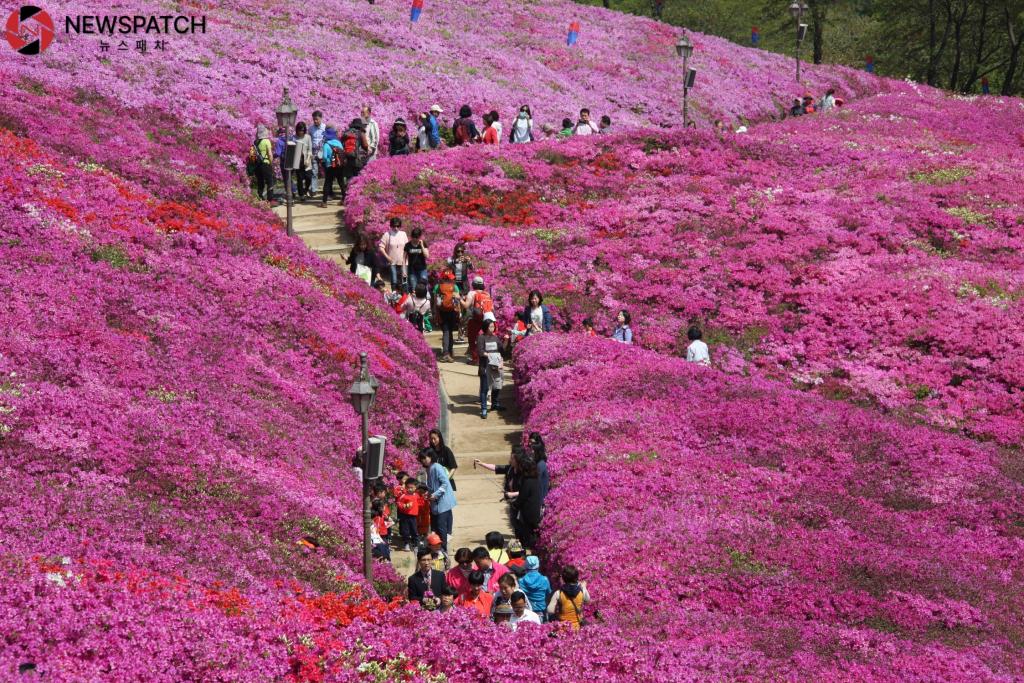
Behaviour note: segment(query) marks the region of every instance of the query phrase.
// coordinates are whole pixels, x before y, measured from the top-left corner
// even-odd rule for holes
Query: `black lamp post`
[[[800,60],[800,48],[806,34],[807,25],[802,22],[802,18],[809,9],[809,7],[804,0],[794,0],[789,6],[789,10],[795,21],[797,26],[795,54],[796,62],[796,79],[799,84],[800,80],[800,71],[801,67]]]
[[[283,99],[275,111],[279,128],[284,128],[286,144],[283,159],[283,172],[286,196],[286,229],[289,236],[293,235],[292,201],[291,182],[291,168],[294,162],[295,146],[295,141],[290,139],[290,131],[294,131],[298,108],[292,103],[288,94],[288,89],[286,86],[283,91]]]
[[[364,576],[369,584],[373,582],[371,531],[372,524],[370,494],[370,481],[367,477],[366,459],[369,447],[368,424],[369,413],[373,406],[379,383],[368,370],[367,354],[364,352],[360,354],[360,375],[352,384],[349,391],[351,402],[356,412],[360,414],[362,420],[361,443],[361,451],[363,459],[363,556]]]
[[[693,83],[693,77],[688,66],[688,61],[693,52],[693,46],[691,42],[684,33],[679,39],[676,45],[677,54],[683,59],[684,83],[684,106],[683,110],[684,120],[684,128],[688,125],[689,120],[688,115],[688,92]]]

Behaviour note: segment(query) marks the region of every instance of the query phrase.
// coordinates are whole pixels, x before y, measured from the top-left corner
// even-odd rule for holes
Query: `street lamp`
[[[796,22],[797,28],[795,53],[796,63],[796,79],[799,84],[800,81],[800,48],[806,34],[807,25],[801,22],[803,17],[809,10],[809,7],[804,0],[794,0],[789,6],[789,12]]]
[[[688,61],[693,52],[694,47],[685,33],[679,39],[676,45],[677,54],[683,59],[684,81],[684,107],[683,111],[684,117],[684,127],[688,125],[688,92],[693,83],[695,75],[695,70],[692,74],[688,66]]]
[[[283,99],[275,111],[278,127],[284,129],[286,144],[283,160],[283,171],[286,195],[286,229],[289,236],[293,235],[292,201],[291,182],[291,167],[294,162],[295,146],[295,140],[290,138],[289,131],[294,130],[298,109],[290,100],[287,86],[283,91]]]
[[[362,419],[361,442],[361,451],[363,459],[363,562],[364,576],[368,583],[372,584],[373,576],[372,560],[370,482],[368,475],[366,459],[369,448],[369,437],[368,433],[369,413],[373,406],[379,383],[368,370],[367,354],[363,351],[360,355],[360,375],[352,384],[349,391],[350,399],[353,406]]]

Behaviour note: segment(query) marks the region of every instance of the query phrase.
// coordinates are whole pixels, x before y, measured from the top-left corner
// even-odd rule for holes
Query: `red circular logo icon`
[[[9,15],[6,22],[4,35],[11,48],[24,55],[37,55],[43,52],[52,43],[55,33],[53,21],[46,11],[34,6],[24,6]]]

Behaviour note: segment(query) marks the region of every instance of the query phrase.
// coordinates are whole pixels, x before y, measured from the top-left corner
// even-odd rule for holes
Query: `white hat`
[[[436,104],[434,104],[430,109],[431,112],[443,113],[443,110],[440,105]]]
[[[489,311],[490,312],[485,312],[483,315],[483,321],[489,321],[496,322],[496,319],[494,313]]]

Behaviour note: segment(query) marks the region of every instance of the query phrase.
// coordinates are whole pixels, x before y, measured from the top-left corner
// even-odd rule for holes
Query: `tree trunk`
[[[816,0],[811,6],[812,31],[813,59],[813,64],[821,64],[823,60],[823,36],[827,15],[827,9],[825,0]]]
[[[952,15],[951,0],[928,0],[929,30],[928,60],[926,70],[926,83],[934,87],[939,87],[938,67],[947,45],[950,33],[952,21]],[[938,17],[937,6],[941,3],[945,8],[946,19],[941,38],[938,34]]]
[[[949,90],[956,91],[959,80],[963,51],[963,44],[962,37],[963,27],[969,7],[967,0],[960,0],[960,12],[952,15],[953,25],[954,51],[954,57],[952,66],[950,71]]]
[[[1021,48],[1024,43],[1016,32],[1014,25],[1015,18],[1011,12],[1008,2],[1004,9],[1008,42],[1008,50],[1009,54],[1006,68],[1004,72],[1001,94],[1005,96],[1010,96],[1013,92],[1013,86],[1017,73],[1020,58]]]
[[[978,24],[976,39],[976,50],[972,67],[967,77],[961,84],[963,92],[967,92],[972,89],[979,76],[979,72],[984,59],[984,49],[986,41],[989,4],[989,0],[981,0],[981,12]]]

